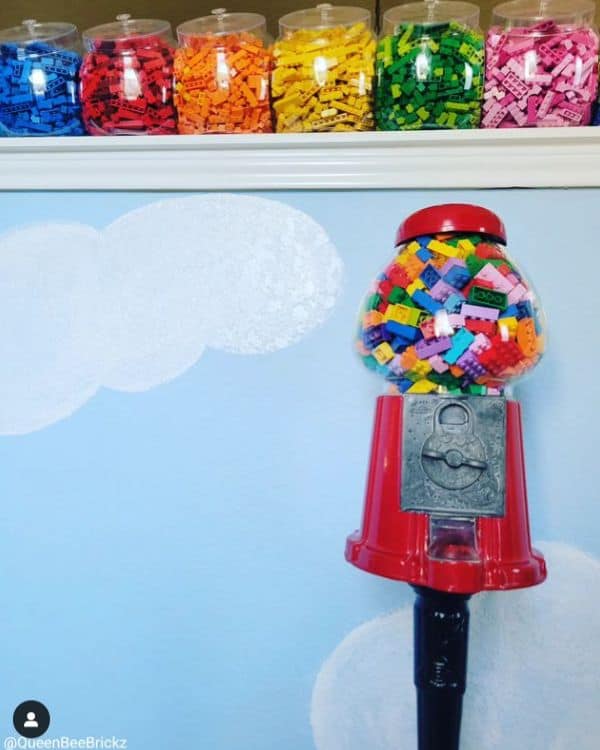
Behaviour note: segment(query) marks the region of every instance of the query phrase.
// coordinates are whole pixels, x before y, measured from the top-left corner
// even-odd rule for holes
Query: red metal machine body
[[[361,529],[347,538],[346,559],[357,567],[374,574],[446,592],[470,594],[485,590],[502,590],[528,587],[542,582],[547,575],[543,555],[531,547],[529,526],[520,405],[514,401],[507,401],[506,428],[506,501],[504,517],[480,517],[475,520],[477,559],[451,559],[451,554],[441,559],[431,553],[429,539],[430,515],[419,512],[406,512],[401,509],[403,396],[380,396],[377,402],[369,471]]]

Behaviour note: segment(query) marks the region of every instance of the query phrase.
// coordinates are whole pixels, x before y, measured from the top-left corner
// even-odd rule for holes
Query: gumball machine
[[[544,318],[534,289],[507,254],[505,227],[497,215],[482,207],[463,204],[447,204],[421,209],[407,218],[397,231],[395,257],[370,287],[361,311],[356,348],[365,365],[385,380],[387,391],[377,402],[362,526],[347,539],[346,560],[364,571],[411,584],[416,591],[414,680],[417,691],[419,750],[459,750],[462,697],[465,691],[470,597],[478,592],[522,588],[542,583],[547,574],[543,556],[531,547],[520,407],[510,396],[510,384],[533,368],[544,354]]]

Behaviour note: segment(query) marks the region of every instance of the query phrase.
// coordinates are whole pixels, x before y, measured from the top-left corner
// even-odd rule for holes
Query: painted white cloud
[[[498,750],[508,748],[535,750],[597,750],[600,740],[600,713],[597,708],[600,691],[600,649],[596,648],[600,625],[600,562],[565,544],[549,543],[541,545],[548,562],[549,580],[541,586],[527,590],[478,595],[472,598],[468,685],[464,705],[461,750]],[[317,750],[412,750],[416,747],[415,694],[412,678],[412,607],[408,607],[375,619],[353,630],[325,662],[316,680],[312,701],[311,720]]]
[[[153,203],[123,215],[102,231],[76,224],[46,224],[16,230],[0,236],[0,345],[0,434],[23,434],[48,425],[70,414],[84,403],[102,386],[125,391],[145,390],[171,380],[196,363],[207,346],[238,354],[269,353],[293,344],[324,321],[334,305],[340,289],[343,264],[323,228],[309,216],[280,202],[254,197],[220,194],[184,197]]]
[[[98,285],[98,260],[101,250],[101,237],[94,229],[74,224],[38,226],[3,234],[0,238],[0,432],[6,434],[27,432],[40,428],[73,412],[96,392],[99,381],[99,364],[102,358],[97,339],[93,336]]]

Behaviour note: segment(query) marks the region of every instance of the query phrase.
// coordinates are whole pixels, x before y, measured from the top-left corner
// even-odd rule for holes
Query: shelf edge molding
[[[547,129],[357,133],[182,136],[26,138],[0,139],[0,191],[47,190],[52,191],[85,190],[134,191],[145,190],[295,190],[469,188],[541,188],[600,187],[600,127]]]

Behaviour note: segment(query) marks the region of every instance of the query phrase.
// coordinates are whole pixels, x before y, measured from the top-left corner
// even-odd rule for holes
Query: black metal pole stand
[[[447,593],[423,587],[414,586],[417,595],[414,608],[414,680],[417,691],[418,719],[418,750],[459,750],[462,701],[466,683],[469,613],[468,608],[469,595]]]

